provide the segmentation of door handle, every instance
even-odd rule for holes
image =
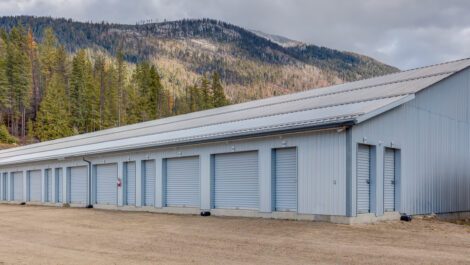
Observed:
[[[366,183],[369,184],[370,184],[370,180],[366,180]]]

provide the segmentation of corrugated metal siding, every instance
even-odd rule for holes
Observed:
[[[395,199],[400,202],[399,212],[410,214],[421,214],[453,212],[470,210],[470,165],[470,122],[470,89],[469,82],[470,70],[465,70],[417,94],[415,99],[398,108],[357,126],[353,128],[353,138],[355,142],[361,142],[364,136],[370,141],[376,142],[381,141],[387,145],[392,142],[400,149],[401,161],[401,168],[399,185],[400,197]]]
[[[296,148],[284,148],[280,149],[276,149],[275,152],[275,195],[275,211],[297,211],[297,184],[298,186],[297,177],[297,152]]]
[[[29,171],[29,185],[28,189],[29,193],[29,201],[38,202],[42,201],[41,200],[42,195],[41,170],[37,170],[33,171]]]
[[[384,211],[395,211],[395,151],[390,148],[386,148],[384,154]]]
[[[143,195],[144,201],[144,206],[154,206],[155,204],[155,198],[156,176],[156,169],[155,160],[148,160],[144,161],[143,173],[144,181],[144,197]]]
[[[325,132],[306,139],[297,145],[298,149],[299,178],[298,191],[299,201],[298,212],[308,214],[341,215],[346,215],[346,134],[343,132]]]
[[[13,172],[12,175],[12,190],[13,194],[12,199],[14,201],[22,201],[24,200],[23,193],[23,173],[21,172]]]
[[[200,178],[199,157],[183,157],[181,158],[174,158],[166,159],[166,206],[189,207],[200,207]]]
[[[126,168],[125,193],[126,197],[125,200],[125,204],[127,205],[131,205],[135,206],[136,204],[136,166],[135,162],[127,162],[126,164]]]
[[[258,172],[258,152],[242,152],[240,153],[216,154],[214,160],[215,165],[214,188],[215,200],[214,204],[215,208],[248,209],[255,210],[259,209],[259,188],[258,183],[259,179]]]
[[[370,162],[371,162],[370,155],[370,147],[366,145],[358,145],[357,156],[357,165],[356,169],[357,175],[357,213],[369,213],[370,211],[370,167],[371,169]]]
[[[70,202],[76,204],[86,204],[87,202],[88,177],[87,167],[70,167],[70,180],[69,184],[70,190]]]
[[[56,168],[57,175],[55,176],[56,178],[56,194],[57,198],[56,201],[59,202],[63,202],[63,172],[62,168],[58,168],[57,170]]]
[[[96,165],[96,204],[114,205],[118,204],[117,203],[117,164],[107,164],[103,165]]]
[[[53,187],[52,174],[52,169],[46,169],[46,177],[45,181],[46,189],[45,195],[46,195],[45,201],[47,202],[51,202],[53,201],[52,194]]]

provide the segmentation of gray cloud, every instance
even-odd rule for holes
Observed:
[[[0,15],[18,15],[22,14],[43,16],[66,17],[81,21],[106,21],[131,24],[144,19],[173,20],[185,18],[198,18],[207,17],[221,20],[245,27],[288,37],[306,42],[338,49],[352,51],[371,56],[377,59],[404,69],[470,56],[470,1],[462,0],[395,0],[391,1],[375,0],[327,0],[323,1],[305,0],[152,0],[23,0],[0,0]]]

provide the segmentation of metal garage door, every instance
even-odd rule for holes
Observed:
[[[200,184],[199,157],[185,157],[183,158],[176,158],[166,159],[166,206],[200,207]]]
[[[4,173],[0,175],[0,181],[1,191],[0,200],[6,201],[7,199],[7,181],[8,173]]]
[[[12,200],[15,201],[23,201],[23,173],[21,172],[13,172],[12,175],[11,182],[12,180],[11,188],[12,186]]]
[[[87,167],[84,166],[80,167],[70,167],[69,188],[70,193],[69,200],[70,202],[76,204],[86,204],[87,202],[88,177]]]
[[[29,193],[29,201],[38,202],[42,201],[41,200],[42,195],[41,174],[41,170],[35,170],[29,172],[29,185],[28,189]]]
[[[125,196],[126,196],[124,201],[126,205],[136,205],[136,166],[135,162],[129,162],[127,163],[126,164],[126,173],[124,183],[125,193],[124,191]]]
[[[155,194],[156,176],[156,172],[155,161],[153,160],[146,160],[148,161],[144,161],[143,166],[144,188],[143,205],[146,206],[154,206],[155,202]]]
[[[243,152],[241,153],[219,154],[214,157],[215,168],[214,181],[214,208],[249,209],[259,209],[258,165],[258,152]]]
[[[297,211],[297,153],[296,148],[286,148],[284,149],[279,149],[275,150],[275,207],[276,211]]]
[[[53,186],[51,185],[53,184],[52,177],[52,169],[46,169],[46,175],[45,180],[46,190],[45,194],[46,198],[45,199],[46,202],[53,202],[52,193]]]
[[[57,169],[56,170],[55,178],[56,182],[56,188],[55,186],[56,192],[56,202],[63,202],[63,172],[62,168],[59,168]]]
[[[370,147],[366,145],[358,145],[357,156],[357,166],[356,171],[357,169],[357,213],[370,213]]]
[[[103,165],[96,165],[96,203],[98,204],[117,205],[117,164],[107,164]]]
[[[395,151],[386,147],[384,155],[384,211],[395,211]]]

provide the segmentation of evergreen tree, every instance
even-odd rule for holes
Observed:
[[[65,82],[60,74],[54,73],[51,78],[46,88],[44,97],[41,103],[37,118],[35,134],[38,139],[42,141],[51,140],[73,135],[74,132],[71,126],[71,117],[67,110],[67,106],[66,104],[67,100],[65,92]]]
[[[229,103],[225,95],[224,90],[221,84],[220,79],[220,78],[217,72],[214,72],[212,76],[212,83],[211,87],[212,93],[212,106],[215,107],[219,107],[224,106],[229,104]]]
[[[6,73],[9,85],[9,104],[11,108],[10,110],[11,130],[15,136],[25,136],[26,118],[26,110],[30,108],[29,104],[31,96],[31,64],[29,56],[27,35],[22,27],[14,27],[10,33],[7,48]],[[21,134],[19,130],[21,127]]]
[[[6,70],[6,59],[7,53],[6,48],[7,42],[6,44],[5,32],[0,32],[0,123],[3,122],[4,118],[4,114],[10,106],[9,105],[8,95],[9,89],[9,85]]]
[[[205,110],[205,109],[209,109],[213,107],[212,100],[212,95],[210,86],[209,81],[205,75],[204,75],[201,80],[201,87],[200,85],[201,96],[200,109]]]
[[[116,125],[120,126],[125,123],[126,119],[126,104],[127,100],[125,100],[126,73],[126,67],[124,61],[124,55],[122,51],[123,50],[118,50],[116,57],[116,65],[117,63],[116,72],[117,77],[116,81],[117,91],[118,124]]]
[[[70,113],[72,117],[72,123],[76,131],[80,133],[91,132],[99,129],[99,93],[95,82],[93,78],[93,70],[92,65],[83,49],[74,56],[72,63],[72,67],[70,93]]]

